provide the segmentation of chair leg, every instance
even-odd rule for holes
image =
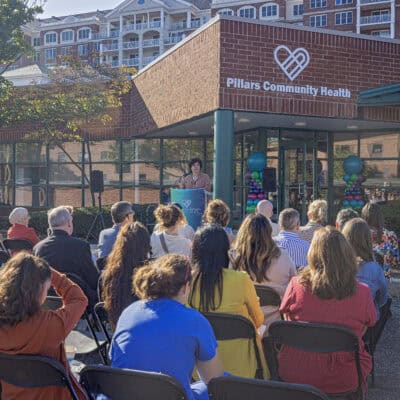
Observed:
[[[98,352],[103,364],[106,365],[108,365],[108,361],[106,357],[103,353],[102,348],[103,347],[99,342],[96,334],[92,324],[90,320],[90,316],[85,312],[84,316],[92,336],[96,344]]]

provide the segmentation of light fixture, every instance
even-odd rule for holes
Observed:
[[[293,124],[298,127],[303,127],[307,125],[306,122],[302,121],[298,121]]]
[[[187,135],[194,136],[198,135],[198,132],[196,131],[188,131],[187,133],[189,134]]]
[[[349,125],[348,124],[347,129],[358,129],[358,126],[356,125]]]
[[[250,119],[246,118],[241,118],[237,121],[240,123],[249,123],[250,121]]]

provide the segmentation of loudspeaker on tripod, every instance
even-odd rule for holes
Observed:
[[[93,170],[90,175],[90,182],[91,190],[95,193],[102,193],[104,190],[104,180],[103,171],[99,170]]]
[[[266,192],[275,192],[277,191],[276,178],[276,169],[274,168],[268,167],[263,170],[263,175],[262,184],[263,190]]]

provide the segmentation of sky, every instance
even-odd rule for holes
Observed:
[[[111,9],[120,4],[124,0],[70,0],[66,1],[54,0],[48,0],[44,6],[44,13],[40,14],[39,18],[47,18],[53,16],[60,16],[92,11],[100,10]]]

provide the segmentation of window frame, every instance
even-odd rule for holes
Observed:
[[[74,42],[75,33],[74,32],[72,29],[66,29],[68,30],[63,30],[60,34],[60,43],[70,43]],[[72,33],[72,39],[68,40],[64,40],[63,38],[63,34],[66,33]]]
[[[89,27],[83,27],[79,29],[78,28],[77,35],[77,41],[86,41],[91,39],[92,29]],[[89,33],[88,37],[81,38],[80,36],[80,32],[88,30],[89,32]]]
[[[279,6],[277,3],[273,2],[269,2],[262,5],[259,10],[259,18],[265,20],[271,19],[275,19],[279,18]],[[271,8],[275,7],[276,13],[277,14],[272,15],[268,15],[262,16],[264,8],[266,10],[269,8],[273,9]]]
[[[351,11],[343,11],[341,12],[335,13],[335,25],[339,26],[344,25],[349,25],[353,24],[353,12]],[[349,21],[349,14],[351,17],[351,21]],[[338,16],[339,18],[339,23],[338,20]]]
[[[51,47],[46,49],[45,48],[44,57],[45,64],[46,64],[53,61],[56,62],[57,60],[57,48],[55,47]],[[47,57],[47,53],[50,52],[50,51],[55,53],[55,57],[50,59]]]
[[[314,15],[310,16],[310,27],[320,28],[321,27],[326,27],[327,25],[327,14],[316,14],[318,15]],[[321,20],[321,24],[317,25],[316,22],[318,18]],[[325,19],[325,24],[322,24],[322,21],[324,17]],[[312,22],[313,18],[315,21],[315,23],[313,25]]]
[[[228,8],[224,8],[217,11],[218,16],[219,15],[232,16],[234,16],[234,14],[235,14],[233,9]]]
[[[326,8],[327,6],[327,0],[310,0],[310,9],[322,8]]]
[[[293,16],[297,16],[298,17],[303,16],[304,12],[304,5],[303,3],[299,3],[297,4],[293,4]],[[296,6],[298,11],[296,13]],[[301,9],[301,13],[300,11]]]
[[[44,43],[46,46],[50,46],[56,44],[58,44],[58,36],[57,32],[53,31],[49,31],[51,32],[46,32],[44,36]],[[55,40],[56,41],[49,42],[48,39],[49,36],[53,36],[54,34]]]
[[[241,17],[242,18],[253,19],[257,19],[257,11],[255,7],[253,6],[249,6],[247,5],[242,7],[237,10],[237,16]],[[246,10],[253,11],[254,15],[253,17],[243,16],[239,14],[243,11],[245,14]]]

